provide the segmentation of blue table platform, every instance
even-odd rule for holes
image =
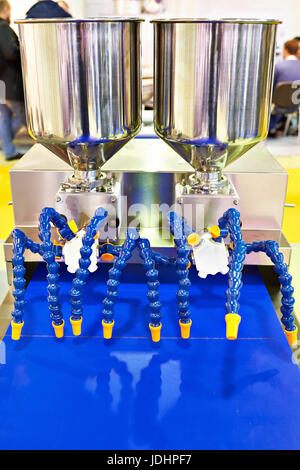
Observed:
[[[176,279],[173,267],[160,268],[160,297],[163,303],[162,340],[157,344],[151,341],[148,327],[149,319],[144,272],[142,266],[130,265],[121,278],[120,292],[115,311],[115,324],[112,341],[103,341],[101,322],[102,301],[105,295],[108,265],[102,264],[97,272],[90,275],[84,294],[84,312],[82,337],[73,337],[69,321],[70,307],[68,300],[72,277],[62,266],[60,279],[63,310],[66,322],[64,339],[54,337],[47,306],[46,277],[45,265],[40,263],[26,291],[27,304],[21,340],[17,342],[10,340],[10,327],[5,337],[6,363],[0,366],[0,449],[147,449],[300,449],[300,375],[298,367],[291,361],[291,351],[257,268],[246,267],[244,271],[240,313],[242,317],[238,341],[228,341],[225,337],[224,305],[227,276],[210,276],[205,280],[198,278],[195,269],[191,268],[191,312],[193,321],[190,340],[180,339],[176,302]]]

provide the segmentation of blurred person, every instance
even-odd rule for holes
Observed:
[[[8,161],[15,158],[19,158],[24,154],[18,153],[13,143],[13,138],[20,128],[25,124],[24,101],[20,53],[18,37],[10,26],[11,11],[11,7],[8,1],[4,1],[0,0],[0,79],[5,85],[5,96],[1,96],[0,113],[0,138],[5,157]]]
[[[65,1],[62,0],[57,2],[60,7],[68,13],[70,14],[70,9],[69,4]]]
[[[291,82],[295,81],[300,80],[300,62],[297,58],[299,48],[297,40],[294,39],[289,41],[285,42],[283,50],[283,59],[275,64],[274,79],[273,91],[275,90],[277,83],[284,82]],[[284,120],[284,115],[280,114],[272,114],[270,119],[269,136],[272,137],[276,136],[277,129]]]
[[[32,6],[28,11],[26,15],[26,19],[35,18],[68,18],[72,17],[69,12],[68,12],[63,8],[56,2],[51,0],[40,0]],[[58,3],[63,3],[62,1]]]
[[[274,90],[277,83],[282,82],[291,82],[300,79],[300,64],[297,59],[297,57],[299,46],[297,40],[293,39],[284,43],[283,54],[283,60],[277,62],[275,66],[274,77]]]
[[[295,37],[294,40],[296,40],[298,43],[298,50],[296,55],[299,61],[300,59],[300,37]]]

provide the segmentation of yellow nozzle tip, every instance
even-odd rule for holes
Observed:
[[[77,233],[78,232],[78,228],[75,221],[74,220],[70,220],[72,221],[68,222],[68,225],[70,229],[71,229],[73,233]]]
[[[73,335],[76,336],[82,335],[81,334],[81,329],[82,321],[82,317],[79,318],[81,319],[76,320],[71,317],[70,316],[70,320],[72,327]]]
[[[186,269],[190,269],[191,265],[191,264],[190,260],[189,262]]]
[[[235,314],[230,313],[226,315],[225,314],[226,328],[226,335],[227,339],[234,340],[236,340],[238,335],[238,330],[241,319],[241,315]]]
[[[11,321],[12,330],[12,334],[11,336],[13,340],[19,340],[21,335],[21,331],[23,327],[24,323],[24,321],[21,323],[16,323],[13,321]]]
[[[190,234],[187,238],[188,243],[192,246],[194,246],[200,243],[200,235],[194,232]]]
[[[286,336],[289,344],[290,346],[294,346],[297,342],[298,327],[296,325],[296,328],[292,331],[287,331],[285,328],[284,331]]]
[[[154,326],[150,325],[152,324],[150,322],[149,326],[151,333],[153,343],[154,342],[159,342],[161,338],[161,331],[162,325],[160,322],[159,326],[154,327]]]
[[[192,320],[189,321],[189,323],[184,323],[179,320],[179,324],[181,329],[181,337],[184,339],[188,339],[190,336],[190,329],[192,324]]]
[[[218,238],[220,235],[220,228],[216,225],[214,226],[213,226],[209,228],[208,229],[211,234],[213,238]]]
[[[55,325],[53,321],[52,324],[52,325],[54,329],[56,338],[62,338],[64,335],[64,325],[65,323],[63,319],[63,323],[60,325]]]
[[[104,253],[101,255],[101,259],[104,261],[109,262],[114,260],[114,255],[113,255],[109,253]]]
[[[102,321],[103,331],[103,335],[105,339],[111,339],[112,337],[112,332],[114,324],[114,321],[110,323],[108,323],[103,320]]]

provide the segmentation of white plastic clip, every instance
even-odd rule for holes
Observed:
[[[205,233],[201,235],[200,242],[197,246],[193,248],[193,251],[196,268],[198,272],[199,277],[206,278],[208,274],[215,275],[218,273],[225,274],[229,271],[228,264],[228,255],[225,244],[223,238],[221,242],[215,242],[209,232],[205,232]]]
[[[66,242],[64,246],[62,251],[67,268],[68,272],[72,273],[76,273],[76,272],[79,267],[79,260],[81,256],[80,251],[82,244],[82,239],[85,234],[85,229],[81,229],[72,240]],[[96,239],[92,247],[91,263],[88,269],[91,272],[95,272],[97,269],[97,241]]]

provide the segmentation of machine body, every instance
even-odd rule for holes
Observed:
[[[283,323],[295,342],[296,331],[292,317],[293,303],[291,282],[280,246],[286,243],[281,231],[287,175],[264,149],[251,149],[266,136],[270,111],[277,20],[154,20],[155,62],[154,128],[159,138],[138,139],[124,147],[139,132],[141,125],[141,83],[140,18],[101,18],[87,20],[19,20],[28,127],[33,138],[47,150],[36,145],[11,173],[16,228],[6,245],[6,261],[14,264],[16,308],[14,312],[15,336],[19,336],[24,310],[21,271],[28,252],[30,260],[42,258],[47,264],[49,275],[50,312],[56,336],[62,337],[63,319],[59,304],[57,278],[59,263],[64,261],[62,246],[73,241],[77,230],[81,230],[82,247],[77,255],[78,267],[71,289],[72,323],[74,335],[80,334],[83,310],[81,299],[95,246],[102,261],[114,261],[107,284],[107,296],[103,302],[103,328],[105,338],[111,338],[114,321],[113,310],[121,274],[129,261],[142,262],[145,266],[151,320],[149,325],[153,341],[160,340],[161,320],[157,263],[174,264],[178,278],[177,302],[182,338],[188,338],[191,325],[188,294],[188,270],[196,255],[197,244],[212,246],[227,259],[222,274],[229,271],[229,286],[226,307],[227,337],[235,340],[240,319],[238,315],[242,268],[247,254],[263,252],[265,257],[251,259],[256,265],[269,259],[276,265],[286,292],[283,296]],[[28,210],[20,214],[19,185],[30,188]],[[252,170],[236,161],[247,152],[252,159]],[[219,271],[204,266],[199,277]],[[266,232],[276,236],[275,245],[270,245]],[[73,219],[78,227],[72,231],[67,222]],[[43,180],[47,181],[47,191],[41,191]],[[243,228],[237,208],[241,208]],[[268,172],[258,168],[266,164]],[[227,243],[229,262],[223,240]],[[289,249],[285,253],[288,262]],[[262,245],[253,244],[254,239]]]
[[[164,172],[173,173],[176,178],[155,176],[152,180],[136,173],[145,172],[144,164],[139,168],[131,164],[129,155],[124,170],[120,171],[118,151],[139,132],[141,125],[141,81],[140,18],[100,18],[88,20],[65,19],[59,20],[29,20],[19,21],[28,128],[32,137],[73,167],[73,173],[62,183],[56,196],[57,210],[74,219],[80,228],[92,217],[97,207],[106,206],[116,225],[126,230],[129,220],[122,221],[133,203],[142,204],[147,208],[158,203],[170,206],[179,203],[193,229],[202,230],[223,214],[225,209],[239,205],[239,197],[233,182],[222,174],[224,167],[238,158],[266,137],[270,112],[276,32],[278,20],[243,20],[167,19],[154,21],[155,92],[154,97],[154,128],[158,136],[180,155],[188,164],[172,171],[166,162]],[[150,222],[142,209],[137,219],[141,227],[152,228],[158,223]],[[165,211],[161,211],[156,217],[160,224],[165,225]],[[109,172],[104,171],[105,165],[115,155]],[[120,235],[121,229],[111,236],[116,240]]]

